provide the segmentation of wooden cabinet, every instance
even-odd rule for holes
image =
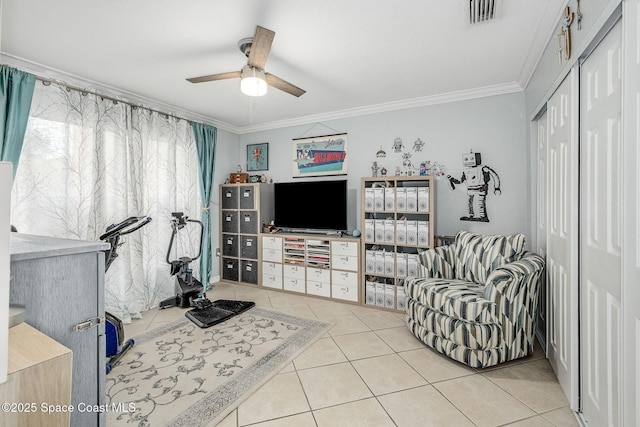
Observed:
[[[8,408],[4,408],[0,413],[0,425],[6,427],[39,426],[69,426],[70,416],[72,369],[72,351],[24,322],[9,329],[8,362],[8,373],[7,382],[0,385],[0,402],[9,404]]]
[[[359,270],[360,240],[353,238],[331,237],[319,237],[315,235],[272,234],[262,234],[261,238],[262,286],[285,291],[305,294],[311,296],[326,298],[348,302],[359,303],[359,293],[360,274]]]
[[[398,311],[404,311],[404,279],[408,276],[417,276],[419,269],[418,253],[434,246],[435,199],[433,177],[389,177],[361,178],[362,200],[362,222],[363,232],[364,286],[362,298],[363,304]]]
[[[25,306],[25,321],[32,326],[71,350],[73,354],[72,404],[77,408],[79,404],[90,405],[105,405],[106,356],[104,330],[104,251],[110,247],[107,243],[93,242],[11,233],[11,269],[13,276],[10,289],[10,303]],[[105,413],[73,411],[70,417],[72,426],[85,427],[105,425]]]
[[[224,184],[220,186],[221,232],[220,236],[221,258],[221,277],[223,281],[254,285],[258,285],[261,274],[261,265],[258,251],[259,245],[258,238],[263,223],[273,220],[273,185],[258,183],[254,184]]]

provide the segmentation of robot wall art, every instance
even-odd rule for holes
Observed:
[[[447,177],[453,190],[455,190],[457,184],[466,183],[467,187],[468,203],[468,216],[462,216],[459,220],[468,221],[490,222],[486,210],[486,198],[489,192],[490,185],[493,180],[493,192],[496,196],[501,194],[501,188],[500,179],[497,173],[490,167],[482,164],[480,153],[475,153],[471,152],[463,155],[463,165],[465,168],[460,179],[457,179],[448,174]]]

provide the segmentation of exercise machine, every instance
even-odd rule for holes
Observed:
[[[212,302],[206,297],[202,283],[194,277],[189,264],[199,258],[202,253],[202,243],[204,228],[201,221],[191,219],[182,212],[173,212],[171,221],[172,233],[167,253],[166,260],[170,267],[170,275],[175,277],[174,287],[176,295],[164,300],[160,304],[161,309],[172,307],[194,308],[185,313],[185,316],[198,326],[202,328],[206,328],[222,322],[253,307],[256,303],[248,301],[220,300]],[[182,256],[175,260],[170,260],[171,254],[177,233],[190,224],[197,224],[200,229],[199,249],[195,257]]]
[[[172,233],[166,257],[166,261],[170,266],[170,275],[175,277],[175,288],[176,296],[163,300],[160,304],[160,309],[177,306],[175,307],[187,308],[193,306],[197,300],[201,300],[205,298],[203,284],[193,276],[192,269],[188,266],[191,262],[195,261],[201,256],[204,227],[201,221],[191,219],[183,214],[183,212],[173,212],[171,221]],[[200,227],[200,242],[198,252],[194,257],[182,256],[175,260],[170,260],[171,254],[178,231],[184,229],[189,223],[196,224]]]
[[[134,344],[134,339],[124,340],[124,329],[122,321],[114,315],[106,311],[105,313],[106,356],[110,358],[106,365],[106,373],[108,374],[111,370]],[[121,237],[136,231],[150,222],[152,218],[145,216],[139,216],[137,217],[130,217],[117,224],[113,224],[107,227],[104,234],[99,237],[100,240],[110,244],[110,248],[106,251],[105,258],[105,274],[118,256],[117,250],[122,244]]]

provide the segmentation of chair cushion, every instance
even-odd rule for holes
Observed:
[[[484,286],[462,280],[453,279],[409,278],[404,284],[407,297],[412,298],[431,309],[442,314],[473,323],[496,323],[495,304],[483,297]]]
[[[519,259],[524,252],[525,238],[523,234],[519,234],[504,236],[483,236],[461,230],[455,238],[455,275],[457,279],[469,281],[485,285],[487,278],[492,271],[504,265]]]
[[[502,344],[501,328],[495,324],[482,324],[466,322],[437,312],[420,303],[413,299],[407,299],[406,315],[418,324],[439,337],[474,350],[485,350],[498,347]]]

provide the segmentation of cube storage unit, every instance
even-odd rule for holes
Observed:
[[[417,177],[383,177],[365,178],[361,179],[363,241],[362,250],[364,287],[361,298],[363,304],[396,311],[405,311],[405,298],[403,285],[406,277],[418,275],[419,269],[418,253],[434,246],[435,196],[433,177],[421,176]]]
[[[259,247],[259,235],[263,224],[272,220],[274,212],[273,197],[273,185],[260,183],[250,184],[223,184],[220,188],[220,219],[221,277],[223,281],[252,285],[258,285],[260,276]]]
[[[360,239],[339,237],[329,237],[313,235],[279,234],[262,234],[261,239],[261,286],[273,289],[359,304],[360,264]]]

